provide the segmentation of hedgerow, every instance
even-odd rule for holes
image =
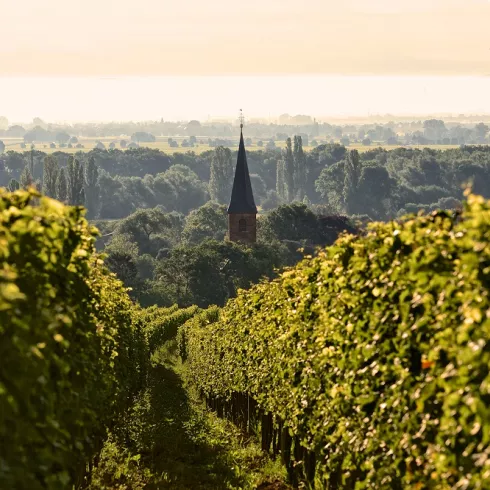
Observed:
[[[263,418],[263,446],[279,448],[294,477],[298,472],[311,481],[316,465],[316,482],[321,488],[390,489],[403,488],[464,489],[490,488],[490,245],[490,204],[480,197],[471,195],[462,214],[440,212],[372,226],[364,237],[344,236],[332,246],[288,270],[273,282],[260,284],[230,300],[213,324],[196,318],[185,326],[180,339],[193,379],[212,407],[251,418],[250,407],[259,407]]]
[[[68,207],[34,192],[20,191],[11,194],[0,189],[0,488],[35,489],[65,489],[81,483],[87,463],[97,454],[109,428],[113,426],[145,382],[148,354],[141,323],[122,283],[106,270],[101,259],[95,255],[95,231],[84,218],[82,208]]]

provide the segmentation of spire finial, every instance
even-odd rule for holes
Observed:
[[[240,129],[243,130],[244,122],[244,118],[242,109],[240,109],[240,114],[239,118],[240,124]]]

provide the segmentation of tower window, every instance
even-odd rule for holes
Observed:
[[[239,232],[246,232],[247,230],[247,223],[245,219],[240,219],[239,222]]]

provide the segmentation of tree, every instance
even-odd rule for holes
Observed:
[[[203,205],[209,198],[206,184],[199,179],[196,173],[187,166],[182,164],[177,164],[171,166],[164,174],[160,174],[167,185],[172,189],[176,198],[167,209],[177,211],[184,214],[188,214],[190,210],[195,209]],[[155,179],[155,184],[157,181],[158,175]]]
[[[43,183],[43,192],[47,197],[57,198],[57,184],[59,173],[59,167],[57,159],[52,155],[47,155],[44,160]]]
[[[60,144],[64,144],[68,143],[69,140],[70,142],[70,135],[67,133],[63,131],[62,132],[58,132],[55,137],[55,140]]]
[[[68,161],[67,170],[67,176],[66,180],[67,184],[67,192],[68,204],[76,206],[82,206],[85,204],[84,185],[84,173],[83,166],[80,161],[71,156]]]
[[[284,247],[266,244],[257,244],[253,247],[231,242],[207,240],[196,246],[181,246],[171,250],[167,257],[160,261],[156,268],[155,275],[155,287],[164,292],[169,303],[178,303],[181,307],[195,304],[201,307],[206,307],[212,304],[223,305],[230,297],[234,297],[238,288],[246,288],[264,277],[273,277],[274,269],[284,264]]]
[[[381,220],[386,219],[391,209],[391,198],[395,184],[394,180],[390,178],[388,171],[382,166],[366,165],[362,167],[360,178],[358,182],[355,206],[350,205],[356,211],[351,214],[368,214],[372,219]]]
[[[17,138],[21,138],[25,135],[26,131],[22,126],[18,125],[12,125],[7,131],[7,135],[10,137]]]
[[[87,208],[87,217],[90,219],[94,219],[98,216],[100,197],[100,189],[98,183],[98,168],[95,162],[95,158],[91,155],[87,164],[85,171],[85,180],[84,184],[85,196],[85,204]]]
[[[480,123],[475,126],[475,131],[478,142],[483,143],[489,130],[488,126],[482,123]]]
[[[307,241],[314,244],[321,244],[323,240],[317,217],[304,203],[295,203],[283,205],[261,217],[259,221],[260,233],[260,241],[271,242],[276,240]]]
[[[20,177],[20,187],[24,189],[27,189],[35,184],[31,173],[28,166],[25,166],[25,167]]]
[[[274,209],[278,207],[283,202],[281,198],[278,196],[276,191],[274,190],[268,190],[266,196],[261,202],[261,206],[262,210],[267,211],[273,210]]]
[[[252,173],[251,175],[250,173],[250,179],[253,191],[253,193],[259,203],[263,198],[265,198],[267,191],[267,187],[264,181],[260,175]]]
[[[131,135],[131,140],[138,143],[141,142],[155,142],[156,140],[155,136],[153,134],[146,132],[136,132]]]
[[[423,125],[424,127],[424,136],[427,140],[434,141],[440,140],[446,134],[447,130],[443,121],[441,120],[432,119],[430,120],[426,120]]]
[[[209,187],[211,198],[221,204],[227,203],[230,199],[233,183],[233,168],[232,155],[230,149],[220,146],[215,149],[213,157],[211,162]]]
[[[344,208],[344,197],[343,193],[345,177],[344,166],[345,168],[345,160],[333,164],[324,168],[315,182],[315,189],[321,196],[326,204],[327,204],[338,213],[343,212]]]
[[[67,181],[66,177],[65,170],[64,168],[61,168],[58,174],[58,176],[56,184],[56,197],[60,202],[67,203],[68,197]]]
[[[20,184],[17,180],[13,179],[11,179],[8,185],[8,190],[11,192],[13,192],[20,189]]]
[[[159,250],[164,247],[170,245],[168,237],[167,229],[174,227],[178,223],[161,210],[157,208],[151,209],[140,209],[121,221],[115,231],[115,235],[123,234],[128,236],[138,247],[141,253],[148,253],[155,257]]]
[[[281,159],[276,161],[276,192],[278,197],[282,200],[286,200],[287,196],[286,188],[285,175],[285,161]]]
[[[293,155],[292,148],[291,138],[287,138],[286,142],[285,163],[284,165],[285,181],[287,193],[287,198],[288,202],[293,201],[295,195],[294,178],[294,159]]]
[[[293,151],[294,165],[294,185],[295,193],[294,198],[298,200],[298,201],[302,201],[305,193],[306,181],[306,161],[303,149],[302,136],[294,136],[294,147]]]
[[[221,205],[215,202],[211,201],[197,209],[192,211],[185,219],[185,225],[182,234],[183,241],[187,244],[196,244],[200,243],[206,239],[223,240],[227,232],[227,209],[225,205]]]
[[[345,174],[343,190],[343,198],[346,210],[348,214],[359,214],[358,205],[358,201],[359,193],[358,189],[361,172],[361,165],[358,150],[353,150],[349,152],[344,169]]]
[[[5,146],[6,147],[3,141],[0,140],[0,154],[3,154],[5,150]]]
[[[115,234],[107,246],[105,247],[104,252],[107,256],[105,263],[111,272],[115,273],[125,286],[133,289],[132,296],[137,299],[141,289],[142,283],[139,277],[137,265],[138,256],[139,252],[137,244],[133,242],[130,236],[123,234]]]

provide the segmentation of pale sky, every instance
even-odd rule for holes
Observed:
[[[365,74],[490,75],[490,1],[485,0],[140,0],[1,0],[0,67],[4,75],[177,75],[311,73],[338,74]]]
[[[319,117],[332,115],[463,113],[490,113],[490,0],[138,0],[0,0],[1,27],[0,32],[0,112],[11,120],[26,121],[36,116],[59,121],[86,120],[188,119],[233,115],[242,107],[251,116],[305,113]]]

